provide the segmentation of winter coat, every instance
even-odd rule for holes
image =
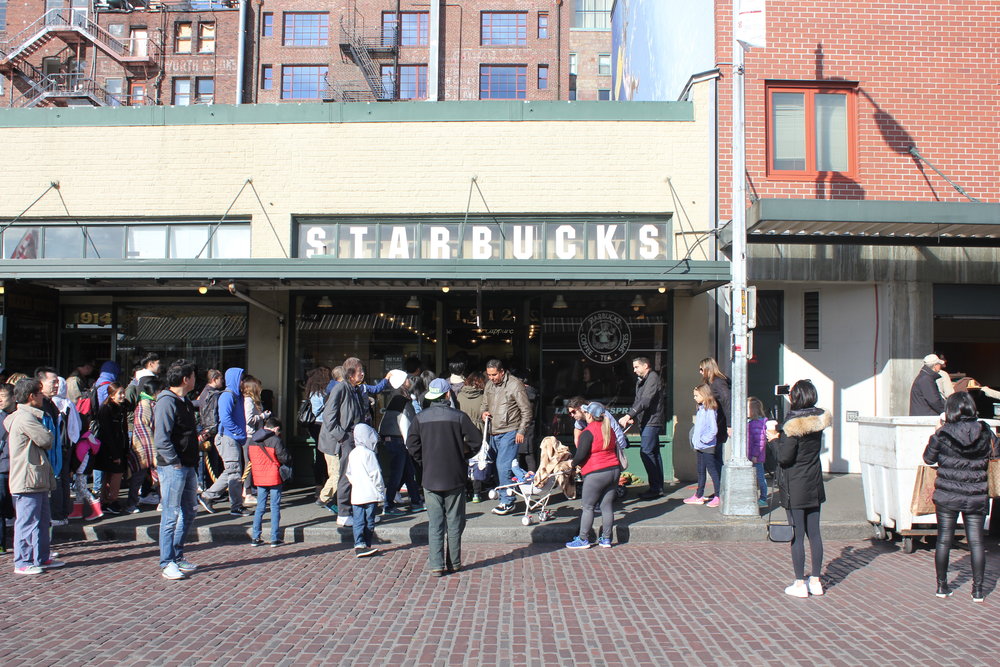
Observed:
[[[464,384],[455,396],[458,409],[467,414],[478,429],[482,430],[483,425],[482,418],[484,395],[484,391],[470,384]]]
[[[345,473],[351,485],[351,505],[358,505],[385,502],[385,487],[381,471],[375,451],[378,441],[378,435],[368,424],[357,424],[354,429],[354,448],[349,454]]]
[[[508,371],[499,385],[490,380],[487,381],[484,393],[483,410],[491,413],[490,430],[493,435],[515,431],[523,436],[528,433],[533,421],[533,414],[532,407],[523,383]]]
[[[199,457],[198,438],[199,433],[194,404],[185,397],[180,397],[168,388],[158,394],[154,406],[154,440],[156,451],[156,467],[170,466],[179,464],[186,467],[193,467],[197,465]]]
[[[233,367],[226,370],[224,374],[226,387],[218,402],[219,426],[219,434],[230,437],[239,444],[244,444],[247,436],[243,397],[240,392],[240,385],[245,369]]]
[[[731,425],[730,413],[731,405],[731,387],[730,382],[727,378],[719,377],[715,377],[710,384],[711,391],[717,403],[716,417],[717,425],[717,442],[720,446],[728,441],[728,429]]]
[[[716,410],[706,409],[703,405],[699,405],[695,417],[695,421],[691,431],[690,443],[693,449],[700,451],[710,450],[716,446],[718,433]]]
[[[132,435],[132,454],[129,461],[133,464],[132,472],[155,467],[155,452],[153,414],[155,401],[151,400],[140,394],[134,413]]]
[[[952,423],[945,423],[931,436],[923,454],[923,460],[929,465],[938,464],[933,500],[937,508],[979,514],[987,514],[988,500],[988,485],[987,472],[989,460],[994,447],[995,437],[988,425],[973,418]]]
[[[357,387],[352,386],[348,381],[335,382],[328,396],[324,407],[318,445],[318,449],[326,455],[340,455],[342,443],[352,438],[354,426],[364,421],[367,409],[367,399],[363,397]],[[364,407],[361,399],[365,400]]]
[[[15,412],[7,417],[4,424],[7,429],[10,467],[9,478],[9,489],[11,494],[20,494],[50,492],[56,488],[56,481],[52,466],[46,453],[53,445],[55,439],[53,433],[45,427],[42,421],[44,416],[43,411],[28,404],[19,404]]]
[[[284,446],[281,438],[273,431],[261,427],[251,437],[248,449],[252,476],[253,485],[265,487],[281,486],[283,482],[280,475],[280,464],[289,465],[291,461],[291,457]]]
[[[779,438],[774,442],[777,461],[777,479],[780,492],[780,504],[787,509],[799,509],[817,507],[826,500],[819,455],[822,449],[823,440],[822,431],[831,425],[830,414],[819,408],[809,408],[804,410],[792,411],[779,429]]]
[[[263,426],[265,419],[262,407],[258,404],[249,396],[244,396],[243,399],[244,412],[246,421],[246,433],[248,438]]]
[[[945,409],[945,402],[939,390],[937,383],[939,376],[932,368],[924,365],[911,385],[909,413],[910,416],[937,416],[943,413]]]
[[[384,438],[395,438],[405,440],[408,431],[416,412],[412,402],[409,397],[397,392],[389,401],[379,425],[379,434]]]
[[[766,438],[766,418],[748,419],[747,432],[747,456],[752,463],[765,463],[767,445]]]
[[[406,441],[407,450],[416,462],[423,465],[422,487],[429,490],[443,492],[465,486],[468,470],[468,460],[479,446],[483,435],[466,414],[440,401],[434,401],[428,408],[417,414],[412,423]]]
[[[109,400],[100,406],[98,413],[99,430],[97,436],[101,444],[94,461],[94,469],[110,473],[124,473],[127,463],[127,442],[126,407]]]
[[[664,424],[662,393],[662,386],[660,375],[651,368],[644,378],[637,377],[634,402],[627,414],[636,421],[640,432],[648,426],[662,428]]]
[[[562,473],[557,479],[560,487],[568,499],[574,499],[576,495],[576,488],[574,470],[572,462],[572,456],[568,447],[562,443],[554,436],[548,436],[542,439],[540,446],[540,461],[533,484],[540,486],[544,485],[549,477],[557,473]],[[613,419],[610,424],[616,424]]]

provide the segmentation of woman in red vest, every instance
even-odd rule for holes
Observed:
[[[613,526],[613,503],[620,473],[620,468],[616,443],[603,404],[593,402],[581,407],[588,426],[580,434],[573,462],[573,466],[579,466],[583,481],[581,497],[582,501],[582,511],[579,535],[565,546],[571,549],[590,549],[589,534],[593,524],[595,507],[600,506],[602,519],[602,531],[597,545],[610,549]]]

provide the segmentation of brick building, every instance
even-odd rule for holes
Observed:
[[[812,377],[824,403],[837,414],[833,442],[823,461],[831,470],[859,471],[856,416],[907,415],[909,387],[924,356],[935,351],[947,357],[951,372],[965,372],[987,385],[1000,384],[1000,196],[997,117],[1000,113],[995,77],[1000,9],[995,3],[978,3],[767,0],[765,45],[745,50],[744,95],[749,279],[760,295],[749,391],[764,398],[775,384]],[[719,229],[717,252],[728,253],[726,224],[731,216],[733,31],[732,0],[697,5],[669,0],[629,0],[614,8],[618,99],[646,100],[683,98],[689,81],[715,81],[714,183],[718,194],[710,224]],[[718,343],[720,357],[728,357],[725,325]],[[981,414],[992,416],[994,407],[984,399]],[[649,53],[663,54],[651,64]],[[721,311],[727,297],[719,293]]]
[[[3,76],[2,106],[126,105],[264,102],[431,100],[594,100],[610,98],[610,0],[475,0],[459,3],[419,0],[181,0],[101,0],[30,0],[17,4],[0,0],[0,72]]]

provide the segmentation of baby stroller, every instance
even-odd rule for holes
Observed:
[[[525,513],[521,520],[524,526],[530,525],[535,516],[539,522],[543,522],[552,517],[553,512],[547,508],[550,498],[558,489],[559,478],[572,474],[568,472],[556,472],[542,481],[538,477],[519,482],[499,486],[489,492],[490,500],[498,500],[501,490],[508,490],[525,502]]]

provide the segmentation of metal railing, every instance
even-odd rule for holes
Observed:
[[[22,80],[29,84],[29,90],[14,101],[13,106],[20,107],[32,107],[49,98],[89,98],[96,106],[110,106],[113,102],[112,96],[94,80],[75,73],[46,75],[36,68],[27,63],[20,63],[16,69]]]
[[[380,68],[374,61],[369,52],[371,48],[365,45],[363,21],[359,29],[356,20],[346,20],[342,17],[340,22],[342,38],[341,43],[347,46],[352,57],[361,69],[366,82],[377,100],[382,100],[387,98],[383,85]]]
[[[14,36],[0,43],[0,61],[9,60],[13,58],[37,41],[53,31],[69,29],[81,34],[97,45],[101,46],[110,53],[120,59],[135,57],[153,59],[155,50],[160,46],[152,39],[146,37],[147,54],[133,54],[134,43],[127,39],[116,38],[90,18],[86,13],[67,8],[49,10]]]

